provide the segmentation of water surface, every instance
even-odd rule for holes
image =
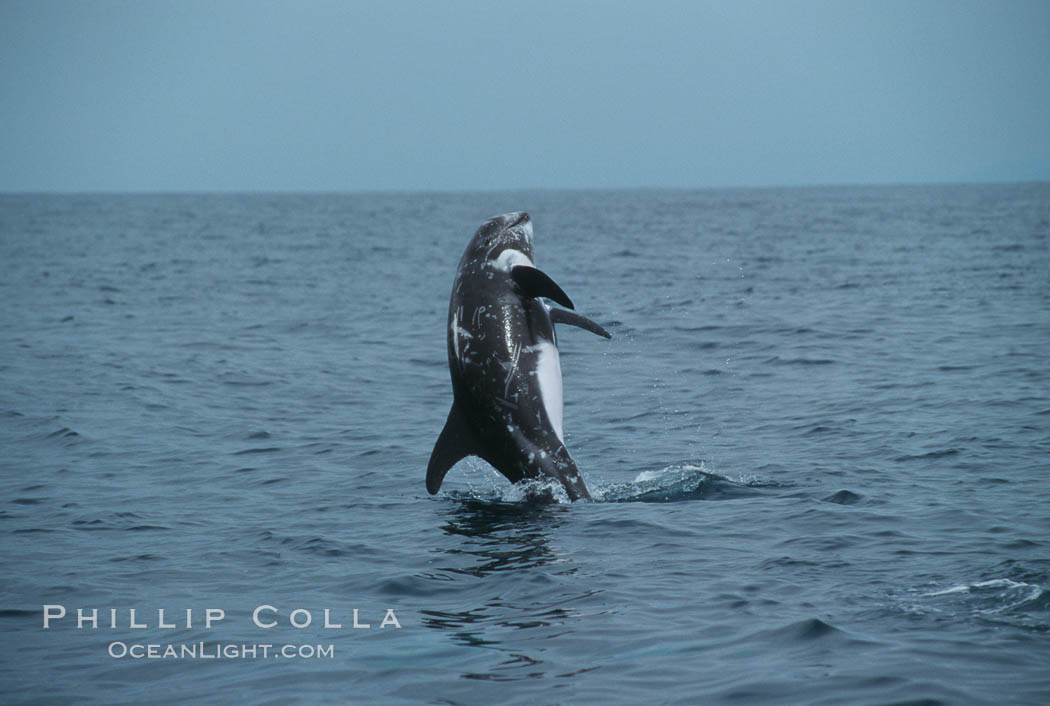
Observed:
[[[0,196],[0,596],[0,689],[6,702],[183,700],[480,703],[881,703],[912,700],[949,703],[1035,703],[1050,700],[1050,244],[1050,185],[763,190],[330,195]],[[451,403],[444,339],[447,298],[461,250],[484,217],[526,209],[535,221],[537,260],[586,314],[614,333],[610,342],[574,328],[560,328],[567,442],[597,502],[539,503],[477,460],[460,462],[435,498],[424,490],[425,463]],[[112,657],[113,644],[322,646],[326,656],[193,659]],[[44,605],[63,605],[69,615],[43,630]],[[76,609],[98,609],[98,627],[77,627]],[[205,627],[208,608],[224,610],[225,619]],[[390,608],[401,627],[379,627]]]

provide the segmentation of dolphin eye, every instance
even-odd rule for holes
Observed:
[[[496,238],[502,230],[499,225],[491,221],[490,223],[486,224],[482,233],[482,237],[486,240],[491,240]]]

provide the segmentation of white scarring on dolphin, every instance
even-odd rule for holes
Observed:
[[[451,295],[448,319],[448,357],[454,396],[452,408],[431,454],[426,477],[427,490],[436,494],[449,468],[468,455],[480,456],[512,482],[547,476],[561,482],[571,500],[591,497],[577,467],[565,447],[562,427],[563,407],[561,370],[553,323],[566,323],[611,339],[603,327],[574,312],[547,307],[541,296],[573,310],[572,301],[552,279],[533,265],[532,224],[527,213],[517,212],[489,218],[476,232],[460,260]]]

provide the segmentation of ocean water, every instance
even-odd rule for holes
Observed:
[[[0,210],[0,697],[6,703],[124,702],[579,703],[1048,703],[1050,693],[1050,184],[750,190],[318,195],[1,196]],[[424,490],[425,463],[452,401],[445,351],[446,302],[461,251],[484,217],[526,209],[534,219],[537,262],[613,340],[561,327],[566,442],[597,500],[578,503],[540,501],[475,459],[457,464],[436,497]]]

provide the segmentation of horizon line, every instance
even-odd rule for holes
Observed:
[[[613,187],[603,186],[541,187],[534,186],[474,188],[434,188],[304,189],[255,189],[243,188],[191,189],[150,189],[128,190],[115,189],[53,190],[0,190],[0,196],[148,196],[259,195],[404,195],[413,194],[436,195],[490,194],[532,192],[596,192],[697,191],[773,190],[856,188],[946,187],[951,186],[1010,186],[1050,184],[1050,179],[1021,179],[980,181],[971,180],[945,181],[830,182],[821,182],[790,184],[779,184],[696,186],[629,186]]]

